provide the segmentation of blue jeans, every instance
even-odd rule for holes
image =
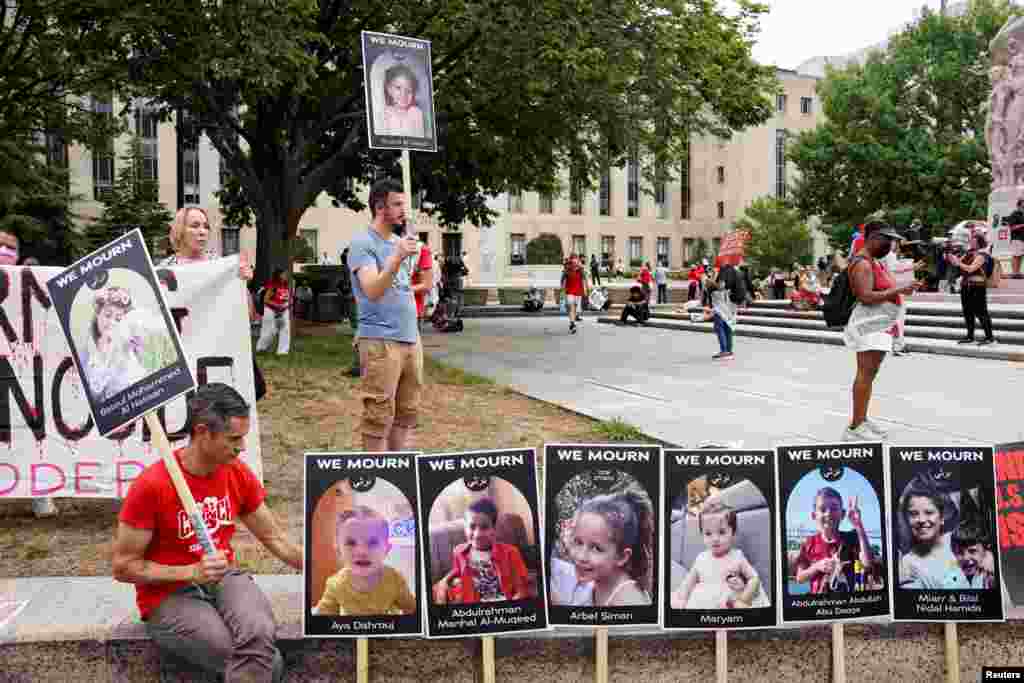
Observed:
[[[732,353],[733,349],[733,332],[730,326],[729,327],[716,312],[713,317],[713,322],[714,330],[718,340],[721,352],[726,353]]]

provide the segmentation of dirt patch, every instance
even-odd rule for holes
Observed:
[[[361,406],[355,392],[358,381],[346,375],[352,361],[350,336],[340,335],[334,325],[304,325],[298,329],[289,357],[260,356],[270,393],[258,406],[265,482],[269,504],[294,542],[302,541],[302,453],[308,450],[359,450],[360,437],[356,430]],[[425,410],[413,447],[427,452],[533,446],[540,449],[544,442],[605,442],[594,420],[519,395],[475,377],[428,363]],[[0,502],[0,576],[94,576],[111,574],[110,554],[119,501],[78,499],[57,501],[62,514],[52,519],[34,519],[29,501]],[[293,573],[241,528],[234,541],[240,566],[258,573]]]

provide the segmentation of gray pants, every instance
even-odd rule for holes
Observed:
[[[158,647],[173,656],[207,671],[224,674],[225,683],[236,681],[278,683],[283,677],[283,659],[275,646],[276,625],[270,602],[249,575],[234,571],[224,576],[220,583],[213,589],[192,585],[184,587],[166,598],[150,615],[146,623],[147,632]]]

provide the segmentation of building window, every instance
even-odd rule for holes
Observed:
[[[47,132],[45,136],[47,163],[49,166],[66,170],[69,166],[68,161],[67,144],[64,138],[60,134],[53,132]]]
[[[690,194],[690,174],[689,169],[690,165],[689,142],[684,143],[680,168],[680,188],[681,210],[680,216],[682,220],[689,220],[691,217]]]
[[[540,213],[549,214],[553,213],[553,195],[541,194],[539,198],[539,209]]]
[[[510,265],[525,265],[526,234],[510,234]]]
[[[717,180],[718,184],[725,184],[725,168],[722,164],[717,167]]]
[[[314,264],[319,259],[318,236],[318,230],[314,228],[315,229],[301,229],[299,232],[300,237],[305,240],[308,245],[315,255],[313,260]]]
[[[627,172],[627,215],[630,217],[639,217],[639,155],[638,148],[634,147],[630,152],[628,161]]]
[[[615,258],[615,236],[602,235],[601,238],[601,259],[606,268],[611,268]]]
[[[610,180],[611,172],[608,166],[602,172],[600,180],[600,202],[599,213],[603,216],[611,216],[611,184]]]
[[[670,238],[666,237],[657,237],[657,260],[659,265],[669,266],[670,260]]]
[[[643,263],[643,237],[629,237],[629,263],[630,267],[640,267]]]
[[[725,218],[725,205],[724,201],[719,201],[717,204],[717,212],[718,218]]]
[[[517,190],[518,191],[512,191],[508,193],[508,199],[507,210],[511,213],[523,213],[523,199],[522,192]]]
[[[97,200],[102,200],[108,197],[113,185],[114,173],[114,156],[113,141],[108,139],[104,141],[92,149],[93,180],[94,190],[93,197]],[[113,118],[113,104],[111,96],[95,96],[91,98],[91,111],[109,118]]]
[[[694,238],[684,238],[682,242],[682,259],[684,264],[690,261],[694,254],[695,242]]]
[[[182,195],[184,204],[200,204],[199,181],[200,175],[198,145],[199,135],[190,115],[185,112],[180,112],[177,129],[180,149],[179,160],[182,183]]]
[[[775,151],[776,183],[775,194],[777,198],[784,199],[786,196],[786,164],[785,149],[787,134],[785,129],[776,130],[776,147]]]
[[[812,113],[812,97],[801,97],[801,114],[808,115]]]
[[[786,94],[777,94],[776,101],[776,107],[778,113],[785,113],[787,104],[787,98]]]
[[[576,254],[582,258],[586,257],[586,235],[572,235],[572,253]]]
[[[719,253],[721,245],[721,238],[717,237],[712,239],[712,255],[717,256]]]
[[[240,229],[225,227],[221,229],[222,256],[229,256],[240,252]]]
[[[570,195],[570,210],[572,215],[582,215],[583,211],[583,186],[581,180],[576,172],[571,172],[569,189]]]
[[[666,197],[667,192],[664,168],[659,166],[655,171],[655,202],[657,209],[657,215],[659,219],[668,219],[668,213]]]

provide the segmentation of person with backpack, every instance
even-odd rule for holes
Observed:
[[[982,346],[995,343],[991,318],[988,310],[987,289],[990,284],[998,286],[997,264],[992,256],[986,252],[987,240],[981,233],[975,233],[968,251],[962,258],[951,254],[946,257],[950,264],[960,269],[961,273],[960,292],[963,316],[967,330],[967,336],[958,341],[958,345],[975,343],[975,318],[981,323],[986,338],[976,344]]]
[[[730,360],[734,358],[733,345],[734,331],[737,324],[738,308],[747,302],[747,292],[744,277],[735,267],[718,259],[716,263],[717,271],[715,276],[708,281],[708,288],[711,293],[714,329],[720,346],[720,352],[711,357],[715,360]]]
[[[822,310],[830,327],[845,316],[846,322],[843,335],[846,346],[856,351],[857,369],[852,388],[852,417],[842,436],[842,441],[873,441],[886,439],[887,431],[867,416],[872,393],[873,384],[886,353],[892,350],[902,297],[918,290],[922,286],[918,281],[903,287],[896,287],[892,277],[884,267],[883,260],[892,248],[893,241],[901,237],[892,227],[881,221],[872,221],[864,225],[864,245],[860,252],[852,258],[846,272],[839,276]]]
[[[586,274],[576,254],[571,254],[565,265],[561,279],[561,286],[564,291],[569,319],[569,333],[574,335],[577,331],[576,323],[582,320],[582,301],[588,294],[588,290]]]

